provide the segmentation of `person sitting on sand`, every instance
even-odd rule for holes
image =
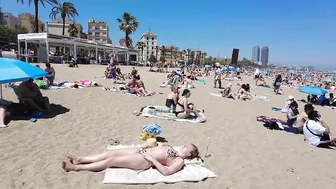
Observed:
[[[43,97],[43,96],[38,86],[33,82],[34,80],[32,79],[28,79],[30,80],[21,83],[18,88],[18,92],[20,99],[27,103],[33,108],[40,112],[47,111],[51,110],[50,109],[49,105],[49,101],[48,97]]]
[[[131,79],[128,82],[125,87],[126,87],[127,92],[131,93],[132,94],[137,94],[141,96],[149,96],[150,94],[146,92],[144,88],[140,86],[137,80],[137,76],[135,75],[133,75]]]
[[[239,89],[237,93],[238,93],[238,99],[245,100],[250,100],[252,99],[251,94],[247,91],[248,89],[245,84],[242,84],[240,89]]]
[[[289,105],[289,109],[287,113],[287,125],[290,127],[292,127],[295,123],[299,115],[298,106],[297,102],[295,101],[294,101]]]
[[[221,91],[223,97],[228,98],[235,99],[235,95],[232,91],[232,83],[229,83],[226,88],[225,87],[223,91]]]
[[[196,116],[202,120],[204,119],[204,118],[200,116],[199,112],[194,104],[188,102],[188,98],[190,97],[191,93],[189,89],[184,89],[181,97],[178,101],[177,103],[175,115],[179,118],[182,119],[187,119],[190,115],[192,113],[196,115]]]
[[[171,87],[171,91],[168,95],[166,99],[166,104],[165,102],[166,107],[171,108],[172,111],[175,111],[176,110],[176,106],[179,98],[179,87],[175,86],[173,86]]]
[[[314,110],[314,108],[312,104],[306,104],[304,107],[304,111],[300,113],[298,117],[297,116],[297,121],[296,126],[298,133],[303,133],[303,128],[304,124],[308,119],[308,115],[310,111]]]
[[[335,137],[331,138],[330,137],[331,132],[328,126],[325,122],[321,120],[321,115],[315,110],[313,110],[308,113],[308,119],[305,123],[303,129],[304,137],[305,139],[308,143],[318,147],[328,147],[331,145],[335,145],[336,139]]]
[[[62,164],[62,168],[66,171],[91,171],[95,172],[102,171],[108,168],[125,168],[135,170],[146,170],[154,166],[162,175],[166,176],[171,175],[179,171],[183,168],[184,164],[184,159],[192,159],[198,156],[199,152],[198,148],[193,144],[187,144],[182,146],[179,150],[175,150],[173,147],[166,145],[154,147],[142,147],[144,148],[137,147],[113,150],[108,151],[100,154],[83,157],[78,157],[67,155],[70,160],[69,162],[63,161]]]
[[[287,113],[288,112],[290,108],[290,104],[295,101],[294,95],[293,97],[291,94],[285,104],[285,107],[280,111],[283,113]]]
[[[120,68],[117,68],[116,71],[116,76],[117,80],[125,80],[125,77],[122,73]]]
[[[46,66],[45,70],[48,74],[49,75],[45,76],[45,79],[44,79],[46,86],[52,86],[55,78],[55,71],[53,67],[52,67],[50,63],[46,63],[45,66]]]

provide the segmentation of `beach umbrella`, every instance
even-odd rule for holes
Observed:
[[[309,79],[309,76],[305,75],[301,77],[304,79]]]
[[[238,72],[237,69],[231,66],[230,65],[229,69],[234,72]]]
[[[300,92],[312,95],[322,95],[327,93],[327,91],[319,87],[313,86],[306,86],[302,87],[298,88],[298,89]]]
[[[210,65],[205,65],[205,68],[209,68],[213,66]]]
[[[228,68],[224,66],[221,66],[221,69],[224,71],[226,71]]]
[[[2,100],[2,84],[21,81],[25,81],[31,78],[33,79],[41,77],[46,76],[48,73],[40,68],[37,67],[25,62],[19,60],[13,59],[4,58],[0,58],[0,96]]]
[[[327,77],[326,78],[325,77],[323,81],[328,82],[333,82],[333,78]]]

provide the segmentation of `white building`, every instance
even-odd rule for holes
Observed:
[[[60,35],[61,37],[63,30],[63,26],[62,19],[57,19],[59,20],[54,20],[50,22],[47,22],[47,33],[49,34],[56,35]],[[75,37],[81,38],[81,33],[83,28],[82,27],[80,24],[78,24],[71,20],[67,20],[66,19],[65,24],[64,36],[70,37],[69,29],[69,25],[74,23],[78,31],[77,35]]]
[[[252,62],[256,63],[260,61],[260,46],[256,44],[256,46],[255,44],[252,48],[252,59],[251,57]]]
[[[141,37],[141,41],[145,43],[145,47],[144,47],[142,60],[147,61],[150,57],[152,55],[156,57],[158,61],[159,58],[157,53],[159,53],[159,48],[157,51],[156,47],[158,46],[157,39],[157,34],[153,33],[150,32],[150,31],[146,31]]]

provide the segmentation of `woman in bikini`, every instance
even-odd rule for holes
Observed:
[[[178,150],[173,149],[172,147],[167,145],[154,147],[150,148],[150,147],[139,148],[135,147],[108,151],[100,154],[90,156],[82,157],[77,157],[68,155],[69,161],[62,161],[62,168],[66,171],[90,171],[97,172],[102,171],[108,168],[126,168],[136,170],[146,170],[152,167],[154,167],[165,176],[173,174],[181,170],[184,165],[184,159],[192,159],[198,156],[199,151],[197,147],[193,143],[184,145]]]
[[[175,113],[177,117],[181,119],[185,119],[189,117],[191,113],[195,114],[197,117],[203,119],[199,114],[199,112],[195,106],[194,104],[188,102],[188,98],[189,98],[191,94],[190,90],[186,89],[184,89],[181,98],[178,100],[176,108],[176,112]]]
[[[49,75],[45,76],[45,82],[47,86],[52,86],[55,78],[55,71],[53,67],[52,68],[50,63],[46,63],[45,66],[46,66],[45,70],[48,74]]]
[[[245,84],[242,84],[240,89],[239,89],[237,93],[238,93],[238,98],[242,100],[251,100],[251,96],[249,92],[247,92],[248,89]]]

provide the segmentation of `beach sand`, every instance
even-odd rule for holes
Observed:
[[[208,122],[201,124],[186,123],[134,116],[132,112],[148,104],[159,105],[164,105],[166,96],[170,89],[157,87],[165,80],[167,74],[154,73],[148,72],[148,68],[138,68],[142,79],[145,83],[147,90],[166,93],[144,98],[107,91],[99,88],[44,90],[41,92],[49,98],[52,103],[69,110],[50,119],[40,119],[35,123],[28,121],[11,121],[8,128],[0,130],[0,189],[29,188],[34,189],[51,188],[64,189],[79,188],[83,189],[132,188],[191,188],[195,189],[214,188],[244,189],[248,188],[336,188],[335,174],[336,166],[332,164],[336,157],[336,151],[317,148],[307,144],[303,139],[303,135],[298,135],[281,131],[271,131],[263,127],[261,123],[256,121],[256,116],[263,115],[285,119],[285,115],[271,110],[272,106],[282,108],[289,95],[293,95],[298,99],[305,99],[307,95],[301,94],[294,89],[284,88],[284,95],[275,96],[271,89],[251,87],[252,93],[259,95],[269,94],[270,101],[257,100],[249,101],[231,100],[212,96],[207,93],[218,92],[213,86],[212,77],[205,78],[206,84],[195,82],[196,89],[192,89],[191,101],[195,103],[198,108],[204,109]],[[196,183],[188,183],[145,185],[116,185],[102,184],[104,172],[95,173],[89,172],[64,172],[61,167],[61,161],[65,159],[66,152],[76,155],[88,155],[103,152],[107,145],[112,143],[111,139],[119,139],[122,144],[137,144],[141,142],[139,138],[143,124],[159,123],[163,129],[162,135],[174,146],[192,142],[196,144],[204,155],[209,136],[211,140],[209,151],[210,157],[204,158],[206,167],[216,173],[219,177]],[[106,66],[90,65],[82,65],[78,68],[70,68],[65,65],[54,65],[56,72],[56,81],[71,81],[83,79],[92,79],[108,87],[119,86],[113,84],[111,80],[103,80],[94,77],[102,77]],[[332,132],[336,132],[336,127],[333,123],[335,111],[330,108],[317,107],[324,119],[329,125]],[[4,99],[8,100],[17,101],[12,89],[4,88],[3,93]],[[253,78],[244,78],[244,82],[254,86]],[[121,67],[123,73],[130,71],[132,67]],[[237,82],[233,82],[234,90],[238,89]],[[303,110],[303,104],[299,103],[300,112]],[[223,81],[225,86],[229,81]]]

